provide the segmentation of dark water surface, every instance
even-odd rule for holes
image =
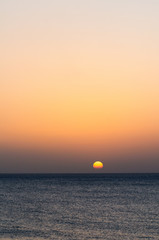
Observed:
[[[89,239],[93,240],[98,239],[108,240],[151,239],[159,240],[159,174],[57,174],[17,175],[4,175],[0,174],[0,239],[19,239],[26,240],[35,239],[39,240],[43,239],[64,240],[82,240]]]

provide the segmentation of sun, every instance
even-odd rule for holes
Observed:
[[[94,161],[93,168],[98,169],[104,168],[103,167],[103,163],[99,161],[96,161],[95,163]]]

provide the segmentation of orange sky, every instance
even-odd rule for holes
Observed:
[[[158,67],[159,59],[159,14],[159,3],[155,1],[110,1],[77,1],[69,0],[66,5],[65,0],[57,1],[28,1],[24,2],[17,0],[13,2],[7,0],[0,3],[1,27],[0,66],[0,147],[23,148],[27,146],[46,149],[68,149],[73,151],[78,148],[85,153],[89,154],[91,148],[97,153],[101,149],[111,148],[112,152],[120,148],[124,151],[128,148],[147,145],[151,149],[158,144],[159,136],[159,73]]]

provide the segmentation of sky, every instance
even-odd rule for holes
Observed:
[[[158,66],[159,60],[159,0],[153,0],[73,0],[6,0],[0,2],[0,173],[11,172],[51,172],[56,173],[67,172],[100,172],[91,167],[94,161],[103,161],[104,167],[101,172],[159,172],[159,70]]]

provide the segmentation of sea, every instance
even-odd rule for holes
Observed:
[[[103,240],[133,240],[150,239],[159,240],[159,174],[0,174],[0,239],[5,240],[81,240],[94,240],[98,239]]]

